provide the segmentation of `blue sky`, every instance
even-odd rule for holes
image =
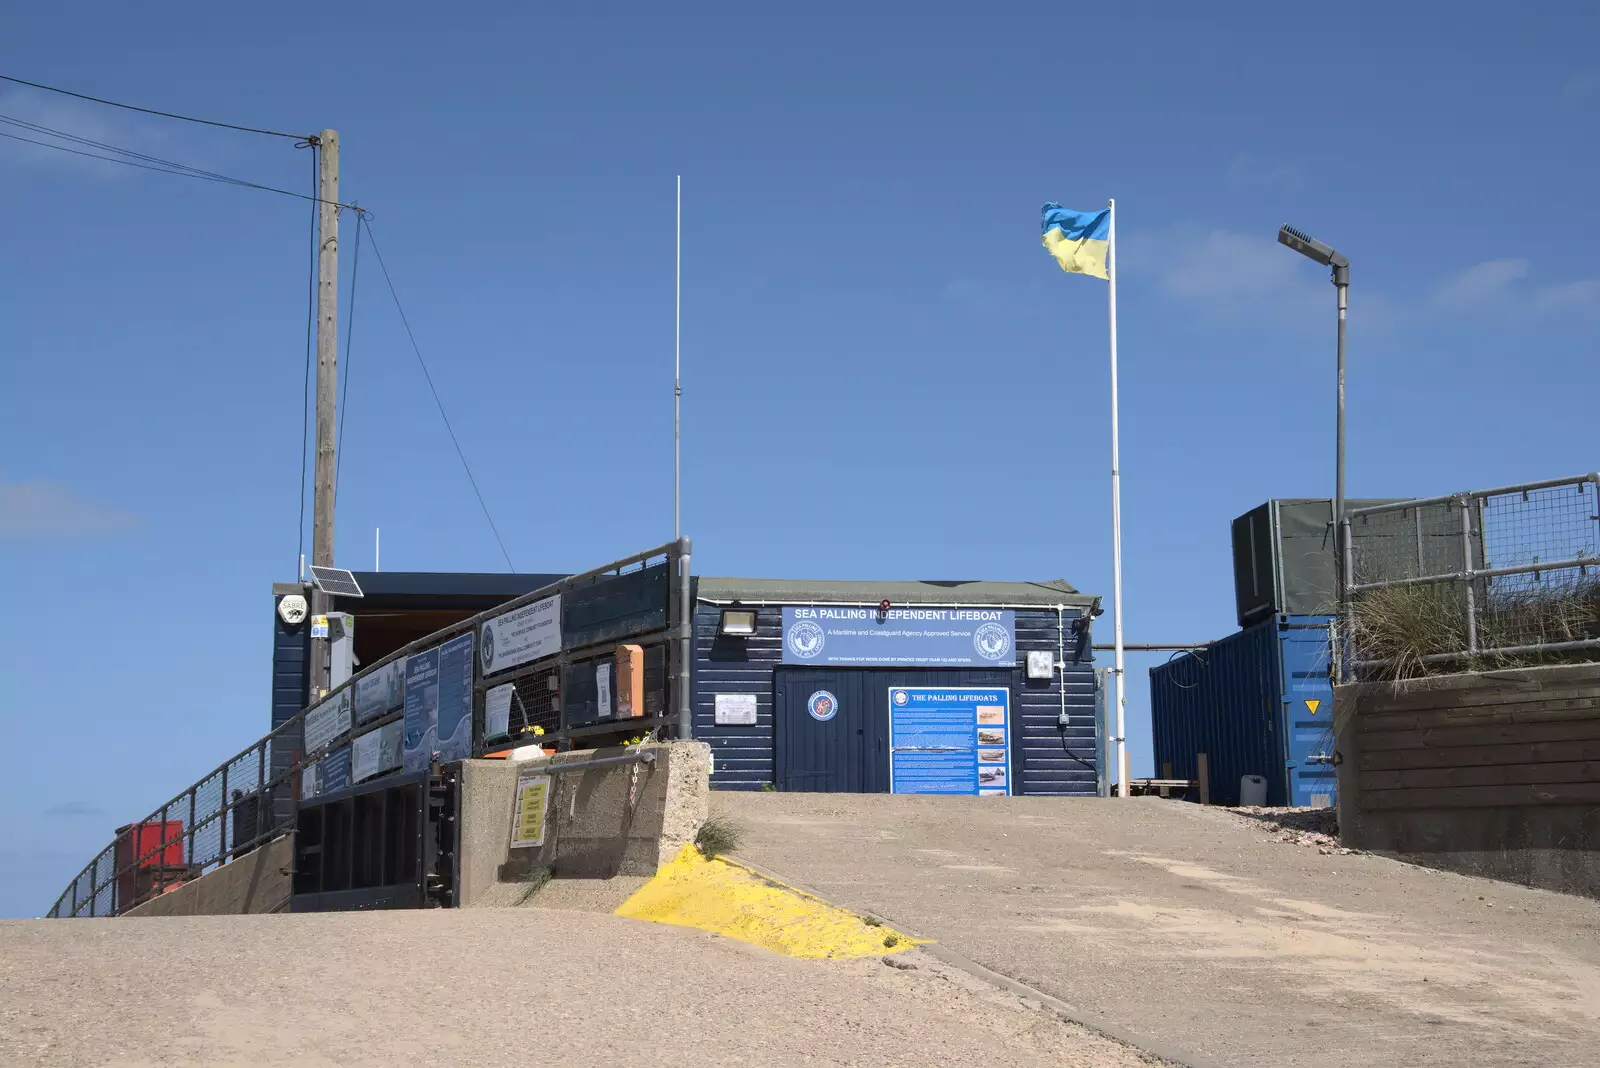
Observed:
[[[1012,8],[1008,15],[867,17],[844,5],[758,17],[710,7],[663,18],[609,5],[605,19],[527,14],[517,6],[227,9],[101,5],[67,14],[36,5],[9,17],[0,73],[245,125],[342,133],[345,197],[366,206],[421,345],[518,569],[581,569],[671,537],[672,178],[684,174],[684,519],[700,573],[791,577],[1068,579],[1089,592],[1110,593],[1105,285],[1059,273],[1037,243],[1039,203],[1119,207],[1127,640],[1216,638],[1234,629],[1227,523],[1265,498],[1331,492],[1333,294],[1324,271],[1273,243],[1288,220],[1350,255],[1350,493],[1355,496],[1428,494],[1594,469],[1592,377],[1600,309],[1595,190],[1600,162],[1600,17],[1588,9],[1459,5],[1446,17],[1393,4],[1329,12],[1263,4],[1182,13]],[[0,702],[10,767],[0,789],[0,915],[37,914],[108,836],[264,733],[268,723],[270,585],[295,573],[308,205],[284,197],[127,170],[0,140],[0,549],[10,606],[0,623]],[[370,256],[362,256],[339,504],[338,562],[368,568],[378,526],[386,569],[499,570],[504,564],[455,457]],[[0,87],[0,113],[274,185],[305,189],[311,161],[287,142],[134,115],[16,87]],[[1146,670],[1161,657],[1129,656],[1135,773],[1149,770]]]

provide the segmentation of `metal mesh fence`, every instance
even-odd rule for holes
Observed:
[[[523,744],[535,744],[540,736],[552,735],[560,728],[560,714],[559,669],[552,668],[520,677],[514,681],[515,691],[510,710],[508,736]]]
[[[115,916],[171,890],[248,851],[280,832],[288,814],[273,802],[281,794],[287,797],[295,769],[293,760],[284,762],[290,766],[273,776],[273,746],[285,744],[281,728],[215,770],[141,820],[118,829],[116,839],[74,878],[47,915],[53,918]]]
[[[1600,485],[1591,475],[1352,510],[1348,520],[1347,626],[1352,664],[1370,674],[1406,675],[1441,669],[1458,670],[1468,661],[1504,665],[1561,657],[1600,655]]]

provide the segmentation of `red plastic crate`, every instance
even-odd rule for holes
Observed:
[[[120,827],[117,831],[116,865],[119,871],[137,862],[140,868],[181,867],[185,862],[182,820],[150,821]]]

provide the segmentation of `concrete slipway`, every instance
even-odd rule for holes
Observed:
[[[1190,1065],[1571,1065],[1600,1063],[1600,903],[1295,845],[1231,813],[1157,800],[713,794],[711,811],[746,825],[740,861],[934,944],[883,959],[799,960],[696,930],[605,915],[636,887],[552,883],[533,908],[0,923],[0,1063],[49,1065],[458,1063],[538,1065],[1135,1065],[1153,1060],[1115,1037]]]
[[[909,934],[939,939],[931,951],[963,958],[1061,1001],[1073,1016],[1189,1063],[1223,1065],[1600,1065],[1600,902],[1424,869],[1370,855],[1341,855],[1290,842],[1231,812],[1156,799],[951,798],[860,795],[723,793],[712,795],[712,811],[747,826],[739,858],[774,872],[842,906],[875,915]]]

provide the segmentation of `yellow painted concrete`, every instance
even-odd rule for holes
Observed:
[[[848,959],[881,956],[911,948],[918,941],[884,926],[870,926],[859,916],[724,859],[706,859],[690,844],[615,911],[616,915],[672,925],[692,927],[729,937],[792,957],[811,959]]]

